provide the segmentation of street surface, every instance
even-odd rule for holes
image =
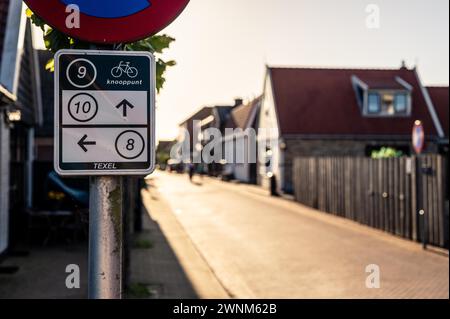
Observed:
[[[194,177],[194,183],[190,183],[187,176],[157,172],[148,181],[169,204],[172,211],[221,284],[232,297],[239,298],[449,298],[449,261],[447,253],[422,251],[420,245],[357,224],[353,222],[321,213],[309,208],[282,198],[270,198],[263,190],[254,186],[226,183],[208,178]],[[380,289],[367,289],[366,284],[366,265],[375,264],[380,267]],[[144,198],[148,206],[152,207],[152,198]]]

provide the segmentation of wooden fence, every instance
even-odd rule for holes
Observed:
[[[426,237],[429,244],[448,248],[449,225],[448,220],[447,174],[446,170],[448,166],[444,157],[437,155],[427,155],[409,158],[374,159],[359,157],[324,157],[296,158],[294,162],[293,173],[295,199],[299,202],[328,213],[350,219],[369,226],[406,238],[418,241],[422,240],[422,226],[426,225]],[[418,205],[424,209],[425,217],[418,215]]]

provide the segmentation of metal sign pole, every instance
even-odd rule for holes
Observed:
[[[89,299],[118,299],[122,298],[123,241],[123,181],[121,176],[148,175],[154,170],[155,158],[154,134],[155,63],[155,57],[147,52],[120,52],[108,50],[60,50],[55,57],[55,139],[54,168],[62,176],[91,176],[90,190],[89,267]]]
[[[422,241],[423,249],[427,249],[427,235],[428,237],[427,229],[428,227],[427,222],[427,218],[424,205],[423,198],[423,189],[422,185],[423,175],[425,174],[424,169],[422,165],[421,154],[424,148],[425,142],[425,134],[423,125],[421,121],[417,120],[414,124],[413,128],[412,137],[412,142],[414,150],[416,154],[416,197],[417,215],[418,225],[421,230],[421,236]]]
[[[123,207],[122,203],[123,197],[123,181],[121,177],[113,176],[105,176],[103,177],[90,177],[90,194],[89,209],[90,213],[89,236],[89,279],[88,294],[90,299],[122,299],[122,286],[123,236],[123,217],[122,219]]]
[[[427,222],[427,218],[424,206],[423,197],[423,188],[422,183],[424,171],[421,160],[420,155],[416,155],[416,191],[417,189],[416,199],[419,223],[421,231],[422,246],[425,251],[427,248],[427,226],[428,228]]]
[[[90,299],[122,299],[122,265],[123,243],[122,211],[122,178],[115,176],[105,176],[103,177],[90,177],[90,195],[89,246],[89,280],[88,293]]]

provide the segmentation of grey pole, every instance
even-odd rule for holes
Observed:
[[[89,232],[89,278],[88,293],[90,299],[122,299],[122,265],[123,243],[122,206],[122,177],[112,176],[110,177],[90,177]]]
[[[418,214],[418,222],[421,229],[422,245],[424,250],[428,249],[427,248],[427,229],[428,225],[426,220],[427,218],[424,207],[423,198],[423,189],[422,182],[424,171],[421,160],[420,155],[416,155],[416,203]]]
[[[420,217],[422,220],[422,246],[425,251],[427,248],[427,235],[428,237],[427,230],[427,217],[425,212],[422,208],[419,212]]]

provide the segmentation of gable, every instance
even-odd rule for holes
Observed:
[[[3,93],[9,96],[8,106],[12,110],[20,110],[21,116],[21,121],[28,124],[39,123],[41,120],[41,95],[38,91],[39,81],[38,63],[33,44],[31,23],[26,18],[22,1],[18,0],[0,0],[0,83]]]
[[[0,0],[0,64],[1,66],[1,62],[3,49],[4,38],[6,30],[6,24],[8,16],[9,0]]]
[[[255,116],[260,106],[261,101],[262,97],[259,97],[250,102],[236,107],[231,111],[230,116],[226,123],[225,127],[234,129],[239,128],[243,130],[250,128],[254,125]]]
[[[0,83],[13,94],[17,95],[20,67],[20,62],[24,47],[24,41],[26,25],[26,17],[23,8],[23,3],[19,0],[10,1],[0,0],[3,1],[3,9],[7,11],[3,13],[6,18],[3,22],[3,30],[0,29],[2,40],[2,49],[0,52]]]
[[[258,128],[262,129],[258,132],[258,138],[262,139],[273,140],[278,139],[280,135],[279,118],[278,120],[277,108],[275,104],[275,99],[273,93],[274,92],[272,76],[270,68],[268,69],[266,75],[264,83],[264,93],[260,108]]]

